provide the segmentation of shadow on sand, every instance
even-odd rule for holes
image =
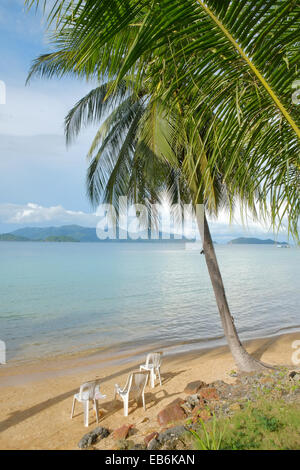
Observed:
[[[39,403],[25,410],[17,410],[10,413],[9,417],[0,423],[0,432],[3,432],[13,426],[15,426],[37,414],[42,412],[50,407],[54,406],[68,398],[73,397],[74,394],[78,392],[79,384],[78,387]],[[99,408],[106,411],[102,418],[103,419],[117,412],[123,407],[123,403],[117,400],[113,400],[108,402],[99,402]],[[151,407],[158,403],[159,399],[156,395],[163,394],[166,396],[172,396],[177,394],[168,395],[165,390],[160,389],[156,392],[145,392],[146,405],[148,409],[148,403],[152,403]],[[175,373],[169,372],[162,374],[162,385],[170,381],[174,377],[186,371],[180,371]],[[102,383],[104,383],[120,376],[120,372],[116,372],[102,379]],[[129,367],[121,372],[122,375],[133,371],[137,367]],[[129,411],[130,415],[137,407],[133,410]],[[73,416],[78,416],[83,413],[79,413]],[[71,402],[70,404],[70,411],[71,409]],[[94,424],[95,421],[90,424]]]

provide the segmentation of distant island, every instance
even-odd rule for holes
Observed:
[[[66,226],[50,227],[27,227],[16,230],[10,233],[0,234],[0,241],[25,242],[87,242],[92,243],[115,242],[121,243],[132,242],[136,242],[140,243],[147,242],[180,243],[188,241],[192,241],[185,238],[176,239],[172,233],[168,238],[166,238],[167,234],[159,232],[159,238],[155,239],[150,239],[150,233],[148,239],[144,239],[140,238],[136,240],[131,239],[129,235],[125,239],[126,232],[118,228],[119,236],[117,239],[106,239],[102,240],[97,237],[96,228],[84,227],[77,225],[64,225]]]
[[[0,241],[31,241],[28,238],[20,236],[15,235],[11,233],[6,233],[4,234],[0,234]]]
[[[44,242],[77,242],[80,240],[77,240],[70,236],[49,236],[43,239],[31,239],[27,237],[16,235],[12,233],[7,233],[5,234],[0,234],[0,241],[4,241],[23,242],[35,241]]]
[[[228,242],[228,244],[257,244],[276,245],[288,245],[288,243],[284,242],[280,242],[270,239],[246,238],[248,237],[239,237]]]
[[[144,239],[140,238],[136,240],[131,239],[129,235],[125,239],[126,232],[118,228],[119,237],[115,239],[106,239],[102,240],[97,237],[96,228],[86,227],[75,225],[64,225],[66,226],[38,227],[27,227],[8,233],[0,234],[0,241],[21,242],[65,242],[74,243],[78,242],[99,243],[130,243],[134,242],[141,243],[149,242],[172,243],[192,242],[195,240],[184,238],[178,239],[172,234],[167,238],[168,234],[159,232],[159,238],[155,239],[150,239],[150,232],[148,239]],[[226,244],[249,244],[289,246],[287,242],[280,242],[270,239],[265,239],[241,237],[230,241]],[[213,243],[218,244],[215,240]]]
[[[44,239],[43,241],[48,242],[79,242],[79,240],[77,240],[70,236],[53,236],[53,235]]]

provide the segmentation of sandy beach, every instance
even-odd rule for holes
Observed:
[[[78,442],[83,435],[96,427],[95,416],[91,410],[89,428],[84,428],[82,406],[78,404],[72,421],[70,415],[73,395],[77,392],[82,382],[98,378],[102,380],[101,392],[107,395],[106,399],[98,403],[101,410],[100,425],[113,430],[126,423],[134,425],[137,440],[141,440],[148,434],[158,428],[156,417],[158,412],[175,398],[184,396],[183,390],[188,382],[200,379],[208,383],[217,380],[223,380],[229,383],[235,380],[228,374],[235,368],[234,362],[226,346],[216,348],[164,356],[162,368],[162,388],[158,385],[152,390],[148,385],[146,393],[146,412],[134,402],[130,405],[128,417],[124,417],[121,400],[113,401],[114,384],[124,385],[128,373],[136,368],[144,360],[133,360],[125,355],[115,355],[111,362],[107,356],[96,352],[86,352],[85,354],[45,359],[27,364],[9,364],[0,368],[0,449],[76,449]],[[245,343],[249,352],[266,363],[288,365],[292,368],[291,358],[293,351],[292,342],[300,339],[300,332],[267,338],[252,340]],[[101,442],[102,448],[114,448],[114,442],[111,436]],[[148,418],[147,422],[141,423],[144,417]],[[141,351],[137,359],[144,357]]]

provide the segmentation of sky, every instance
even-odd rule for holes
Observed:
[[[96,85],[73,78],[55,79],[34,79],[25,87],[25,82],[32,61],[39,55],[50,51],[42,15],[33,10],[28,12],[23,8],[24,0],[0,0],[0,83],[4,82],[6,89],[6,103],[0,105],[0,233],[8,232],[26,226],[43,226],[73,224],[88,226],[95,226],[98,219],[87,198],[85,184],[87,164],[86,154],[96,129],[86,129],[70,148],[66,148],[63,129],[64,118],[68,111],[78,100],[92,89]],[[219,219],[210,221],[214,240],[225,242],[236,236],[257,236],[261,238],[273,238],[273,233],[267,233],[266,227],[249,219],[247,229],[243,226],[238,214],[230,226],[228,214],[222,213]],[[279,238],[286,241],[286,237],[283,232]]]

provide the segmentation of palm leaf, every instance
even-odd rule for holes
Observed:
[[[235,0],[222,1],[218,0],[177,0],[110,2],[88,0],[80,3],[75,15],[69,2],[55,2],[67,12],[59,17],[57,33],[53,38],[54,44],[62,46],[57,57],[35,65],[32,73],[53,73],[56,67],[59,73],[74,72],[78,74],[119,76],[114,87],[129,73],[135,72],[137,88],[146,81],[149,95],[154,95],[172,112],[179,104],[184,110],[184,128],[194,128],[194,135],[200,134],[205,149],[209,143],[206,172],[202,172],[202,181],[198,180],[199,187],[209,184],[204,175],[218,171],[222,173],[223,180],[234,195],[239,191],[242,197],[248,196],[253,211],[257,202],[254,196],[259,195],[260,207],[263,213],[270,209],[274,223],[283,220],[283,215],[287,215],[290,229],[296,234],[299,214],[299,112],[292,100],[292,85],[298,75],[300,6],[294,0],[249,0],[242,2]],[[214,117],[203,135],[203,123],[209,111]],[[199,165],[190,151],[189,168]],[[58,14],[56,9],[52,14],[52,19]]]

